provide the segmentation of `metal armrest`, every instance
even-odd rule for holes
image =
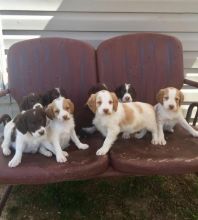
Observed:
[[[198,88],[198,82],[187,79],[184,79],[184,83],[194,87]]]
[[[191,103],[188,108],[186,116],[186,119],[189,124],[191,117],[193,109],[196,107],[197,109],[195,116],[193,120],[193,126],[197,126],[196,125],[198,118],[198,102],[194,103]]]

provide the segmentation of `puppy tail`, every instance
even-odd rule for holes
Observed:
[[[7,114],[3,114],[2,116],[1,114],[0,121],[0,125],[2,122],[4,126],[10,121],[12,120],[10,116]]]

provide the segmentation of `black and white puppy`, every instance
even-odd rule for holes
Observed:
[[[52,153],[45,149],[46,148],[41,147],[42,143],[42,142],[46,142],[47,135],[46,134],[46,115],[45,111],[41,108],[37,108],[25,111],[16,116],[14,119],[7,123],[4,129],[4,138],[3,142],[1,146],[3,151],[3,154],[6,156],[11,154],[10,146],[14,148],[15,150],[15,154],[11,161],[9,162],[8,166],[10,167],[14,167],[18,166],[21,162],[23,152],[28,153],[35,153],[38,151],[42,154],[46,156],[52,156]]]
[[[25,111],[31,109],[37,104],[42,104],[42,96],[38,94],[32,93],[28,94],[28,95],[23,97],[22,101],[19,106],[20,110],[21,111]]]
[[[133,88],[131,84],[124,83],[126,84],[123,84],[117,88],[116,87],[115,92],[120,102],[126,103],[127,102],[131,102],[136,100],[136,92],[134,88]]]
[[[47,91],[42,97],[42,103],[44,107],[46,107],[51,103],[57,98],[61,96],[66,98],[66,93],[64,89],[62,88],[54,88],[52,89]]]

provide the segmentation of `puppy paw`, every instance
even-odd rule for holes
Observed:
[[[52,157],[53,154],[51,153],[53,152],[47,151],[46,152],[42,154],[47,157]]]
[[[123,133],[122,136],[123,139],[130,139],[130,133]]]
[[[148,130],[144,129],[140,131],[136,133],[135,133],[134,137],[137,139],[140,139],[144,137],[147,132],[147,131]]]
[[[68,157],[69,155],[66,151],[62,151],[65,157]]]
[[[77,147],[80,149],[85,149],[89,148],[89,145],[85,144],[82,144],[82,143]]]
[[[60,154],[56,156],[56,161],[59,163],[63,163],[67,161],[67,159],[65,155],[64,154]]]
[[[14,167],[18,166],[21,162],[21,160],[17,158],[13,158],[8,164],[8,166],[12,168],[13,167]]]
[[[154,139],[153,138],[151,142],[154,146],[155,145],[159,144],[158,140]]]
[[[8,148],[4,148],[2,149],[3,151],[3,155],[7,156],[11,154],[11,150]]]
[[[166,141],[163,137],[162,139],[159,139],[158,142],[159,145],[166,145],[167,142]]]
[[[105,150],[107,149],[101,147],[96,153],[97,157],[98,156],[106,155],[108,151],[109,150]]]

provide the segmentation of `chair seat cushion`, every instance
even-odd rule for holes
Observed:
[[[57,163],[55,157],[49,158],[37,153],[35,154],[23,154],[22,161],[20,165],[14,168],[9,168],[8,165],[9,160],[14,156],[5,157],[0,151],[0,183],[13,184],[40,184],[58,182],[66,180],[72,180],[87,179],[92,178],[104,172],[108,167],[108,155],[100,157],[96,156],[97,147],[101,146],[103,139],[95,137],[91,137],[91,138],[81,141],[90,145],[89,149],[85,150],[80,150],[73,144],[67,149],[66,149],[69,154],[68,161],[64,163]]]
[[[118,139],[112,148],[110,154],[112,166],[116,170],[129,173],[133,175],[150,175],[159,174],[163,175],[176,174],[180,174],[198,171],[198,138],[193,137],[188,134],[183,128],[176,127],[174,133],[166,133],[165,135],[167,142],[166,146],[152,145],[151,142],[151,135],[147,134],[145,138],[138,140],[134,138],[127,140]]]

